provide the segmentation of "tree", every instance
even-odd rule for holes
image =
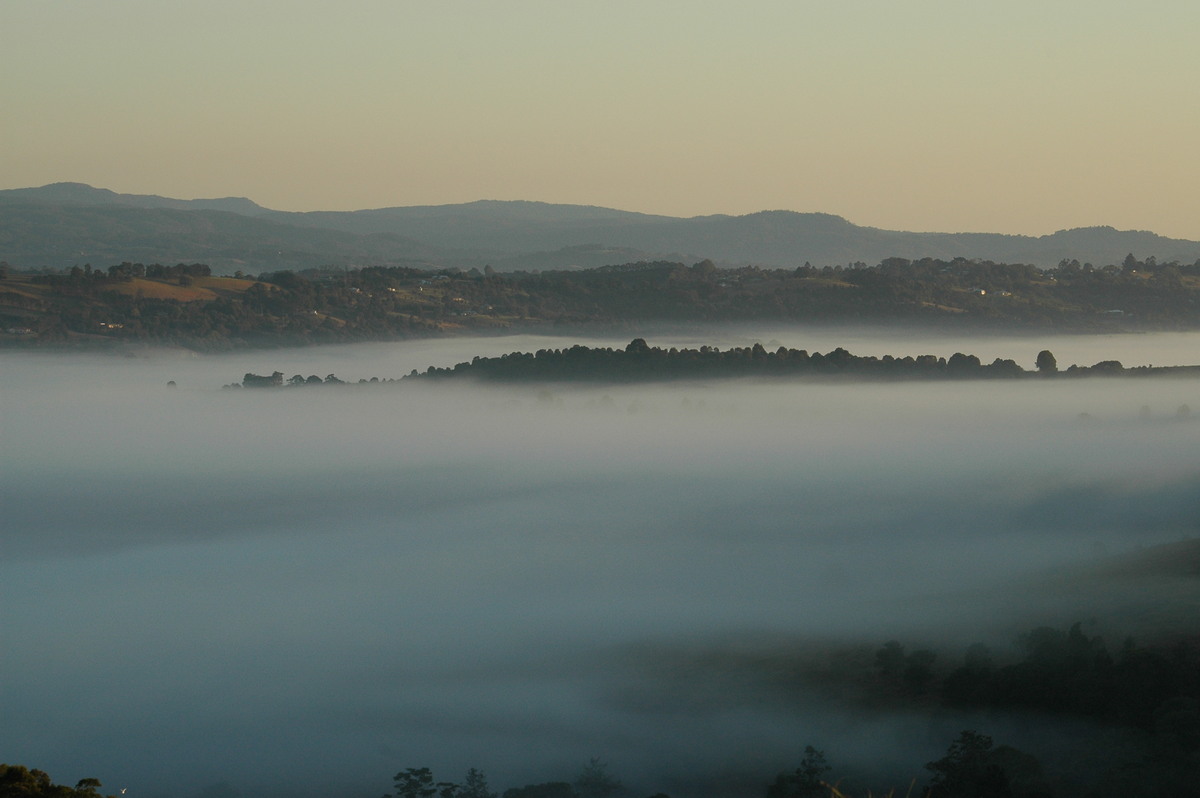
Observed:
[[[650,353],[650,348],[644,338],[635,338],[625,347],[625,352],[629,354],[645,355]]]
[[[624,789],[623,785],[609,773],[607,764],[597,758],[591,758],[581,771],[575,782],[576,793],[582,798],[605,798],[620,792]]]
[[[489,789],[485,775],[480,771],[474,768],[470,768],[466,774],[462,788],[458,795],[459,798],[497,798],[497,794]]]
[[[283,374],[277,371],[268,376],[263,376],[250,373],[245,373],[242,383],[244,387],[276,387],[283,384]]]
[[[805,747],[805,753],[798,768],[792,773],[781,773],[767,790],[767,798],[813,798],[824,795],[827,789],[824,785],[825,776],[831,769],[823,752],[810,745]]]
[[[897,641],[893,640],[885,643],[882,648],[877,651],[875,657],[877,666],[884,677],[895,677],[900,675],[904,664],[904,646]]]
[[[503,794],[503,798],[578,798],[571,784],[564,782],[549,782],[527,785],[523,787],[506,790]]]
[[[950,746],[945,757],[925,766],[935,774],[928,789],[928,798],[1042,798],[1048,794],[1043,780],[1040,762],[1033,756],[1007,745],[993,747],[992,737],[965,729]]]
[[[964,664],[947,676],[942,685],[943,696],[952,704],[978,704],[987,700],[989,686],[992,678],[993,663],[990,649],[981,643],[975,643],[968,647],[964,659]]]
[[[395,798],[432,798],[439,792],[433,781],[432,771],[428,768],[409,768],[394,775]]]
[[[964,354],[960,352],[951,356],[947,362],[947,367],[949,371],[956,373],[969,373],[981,367],[981,361],[977,356]]]
[[[467,773],[468,781],[465,786],[452,782],[434,782],[432,771],[428,768],[408,768],[394,775],[395,791],[394,798],[459,798],[466,796],[473,798],[495,798],[495,794],[487,791],[487,785],[482,773],[472,769]],[[390,794],[382,798],[393,798]],[[472,788],[476,792],[467,792]]]
[[[923,692],[933,676],[932,666],[936,658],[936,653],[926,648],[912,652],[905,660],[905,665],[903,673],[904,682],[915,692]]]
[[[36,769],[30,769],[20,765],[0,764],[0,798],[102,798],[98,790],[102,786],[100,780],[93,778],[80,779],[74,788],[53,783],[46,772]]]
[[[989,753],[992,749],[993,742],[992,737],[965,729],[950,746],[945,756],[937,761],[928,763],[925,767],[934,773],[928,792],[930,798],[1008,798],[1012,795],[1007,776],[999,766],[992,762]]]
[[[1052,353],[1048,350],[1043,350],[1038,353],[1036,361],[1036,367],[1040,373],[1046,374],[1058,372],[1056,359]]]

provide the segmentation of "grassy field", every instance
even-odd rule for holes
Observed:
[[[149,299],[173,300],[182,302],[201,301],[209,301],[221,296],[230,296],[242,293],[256,281],[226,277],[198,277],[193,279],[191,285],[181,286],[176,281],[135,278],[128,282],[116,283],[105,287],[106,291],[132,296],[138,296]]]

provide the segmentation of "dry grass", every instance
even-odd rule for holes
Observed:
[[[803,280],[809,285],[826,288],[844,288],[853,289],[859,287],[854,284],[835,277],[808,277]]]
[[[140,296],[147,299],[173,300],[183,302],[208,301],[221,297],[239,296],[258,281],[228,277],[194,277],[190,286],[179,286],[177,282],[142,278],[136,278],[130,281],[105,285],[103,290],[131,296]]]
[[[194,278],[193,287],[206,289],[218,295],[225,296],[233,296],[245,292],[258,281],[249,279],[242,279],[231,277],[223,277],[211,276]]]
[[[218,296],[214,291],[196,285],[184,286],[160,281],[141,278],[136,278],[130,281],[111,284],[104,287],[105,291],[131,296],[139,296],[146,299],[152,299],[173,300],[183,302],[214,300]]]
[[[966,313],[965,309],[957,307],[925,301],[922,301],[920,304],[925,307],[932,308],[940,311],[952,313]]]
[[[43,298],[47,292],[48,286],[31,283],[26,280],[10,278],[0,283],[0,294],[6,293],[10,293],[29,298]]]

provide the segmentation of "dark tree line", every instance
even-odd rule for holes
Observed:
[[[436,781],[430,768],[408,768],[394,775],[394,792],[382,798],[616,798],[627,793],[622,783],[611,775],[606,764],[594,757],[582,769],[574,782],[555,781],[532,784],[508,789],[501,795],[490,790],[485,774],[474,767],[468,770],[462,782]]]
[[[420,376],[433,379],[462,376],[493,380],[573,381],[578,380],[632,381],[652,379],[684,379],[759,376],[844,376],[882,378],[953,378],[1014,377],[1026,374],[1014,361],[998,359],[986,366],[975,356],[958,353],[947,359],[929,355],[894,357],[855,356],[841,347],[825,354],[781,347],[769,352],[759,342],[751,347],[724,349],[706,346],[695,349],[663,349],[650,346],[639,337],[622,349],[575,346],[563,349],[545,349],[532,353],[513,353],[492,358],[478,357],[450,368],[431,367]]]
[[[966,729],[949,746],[944,756],[923,766],[930,774],[928,782],[917,789],[917,778],[913,779],[907,794],[927,798],[1052,798],[1053,794],[1036,757],[1007,745],[995,746],[990,736]],[[475,769],[470,769],[462,783],[436,781],[430,768],[409,768],[394,775],[395,792],[382,798],[632,798],[637,795],[612,776],[603,762],[593,758],[573,782],[555,781],[538,783],[507,789],[501,794],[491,791],[483,774]],[[762,791],[764,798],[850,798],[839,788],[841,783],[824,752],[808,744],[796,769],[781,772]],[[658,792],[648,798],[670,798],[666,793]]]
[[[1019,636],[1016,661],[1002,662],[988,647],[977,643],[967,648],[958,667],[936,669],[937,654],[927,648],[909,652],[897,641],[889,641],[876,652],[875,662],[880,684],[894,695],[923,703],[933,699],[949,708],[985,713],[1000,712],[1083,719],[1101,728],[1122,729],[1124,743],[1107,752],[1111,768],[1097,781],[1122,785],[1119,791],[1109,793],[1102,784],[1086,795],[1200,795],[1200,705],[1200,654],[1193,639],[1184,638],[1165,644],[1140,646],[1130,638],[1113,651],[1100,636],[1087,636],[1078,622],[1065,631],[1043,626]],[[977,758],[981,774],[998,763],[979,754],[980,741],[963,740],[960,756]],[[968,793],[932,791],[934,798]],[[980,795],[1018,795],[981,789]]]
[[[429,367],[425,372],[409,374],[410,378],[437,379],[464,377],[500,381],[631,381],[752,377],[800,377],[878,379],[1007,379],[1036,376],[1045,377],[1059,375],[1072,377],[1125,375],[1178,374],[1200,372],[1200,367],[1136,367],[1127,369],[1117,361],[1104,361],[1089,367],[1073,366],[1059,373],[1053,354],[1044,349],[1037,357],[1037,374],[1024,370],[1014,360],[998,358],[984,365],[977,356],[957,353],[948,358],[931,355],[905,356],[857,356],[840,347],[825,354],[781,347],[769,352],[761,343],[724,350],[707,346],[691,349],[651,347],[639,337],[622,349],[576,346],[560,349],[545,349],[530,353],[515,352],[491,358],[477,357],[450,367]]]
[[[939,686],[941,697],[952,706],[1032,709],[1054,713],[1074,715],[1129,726],[1161,736],[1163,742],[1194,748],[1200,747],[1200,655],[1186,639],[1167,647],[1144,647],[1129,639],[1112,652],[1101,637],[1085,635],[1079,622],[1066,631],[1041,626],[1020,637],[1018,644],[1023,657],[1017,662],[997,666],[987,648],[977,645],[968,650],[961,665],[946,675]]]
[[[1025,371],[1014,360],[997,358],[990,364],[983,364],[977,356],[957,353],[948,358],[931,355],[905,356],[857,356],[840,347],[825,354],[781,347],[769,352],[760,344],[723,350],[703,345],[697,349],[657,348],[638,338],[622,349],[576,345],[567,348],[508,353],[497,357],[477,357],[450,367],[429,366],[423,373],[416,370],[400,378],[359,379],[358,383],[388,384],[403,380],[441,380],[464,378],[508,382],[629,382],[745,378],[795,378],[881,380],[944,380],[1114,376],[1189,375],[1200,373],[1200,366],[1138,367],[1127,368],[1117,361],[1103,361],[1087,368],[1075,365],[1059,372],[1053,354],[1045,349],[1036,356],[1036,372]],[[225,387],[278,387],[286,385],[281,371],[269,376],[245,373],[242,383]],[[285,381],[289,387],[345,383],[332,374],[325,377],[296,375]],[[1181,416],[1186,416],[1187,408],[1181,408]]]
[[[94,778],[86,778],[79,781],[73,788],[65,785],[54,784],[47,772],[18,765],[0,764],[0,798],[102,798],[99,789],[102,785],[100,781]]]

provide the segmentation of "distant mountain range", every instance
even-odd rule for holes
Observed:
[[[219,273],[274,271],[325,266],[410,265],[424,268],[490,266],[500,271],[587,268],[646,260],[699,261],[708,258],[720,264],[773,267],[874,264],[888,257],[951,259],[957,257],[1050,267],[1067,258],[1100,265],[1119,264],[1127,254],[1185,263],[1200,261],[1200,242],[1168,238],[1145,231],[1121,231],[1108,227],[1077,228],[1039,237],[981,233],[913,233],[858,226],[833,214],[766,211],[740,216],[719,215],[684,218],[643,214],[598,207],[519,201],[482,201],[454,205],[401,207],[343,212],[286,212],[267,209],[245,198],[181,200],[151,195],[122,194],[77,183],[57,183],[42,187],[0,191],[0,259],[18,268],[63,268],[90,263],[99,268],[126,261],[165,264],[203,262]]]

